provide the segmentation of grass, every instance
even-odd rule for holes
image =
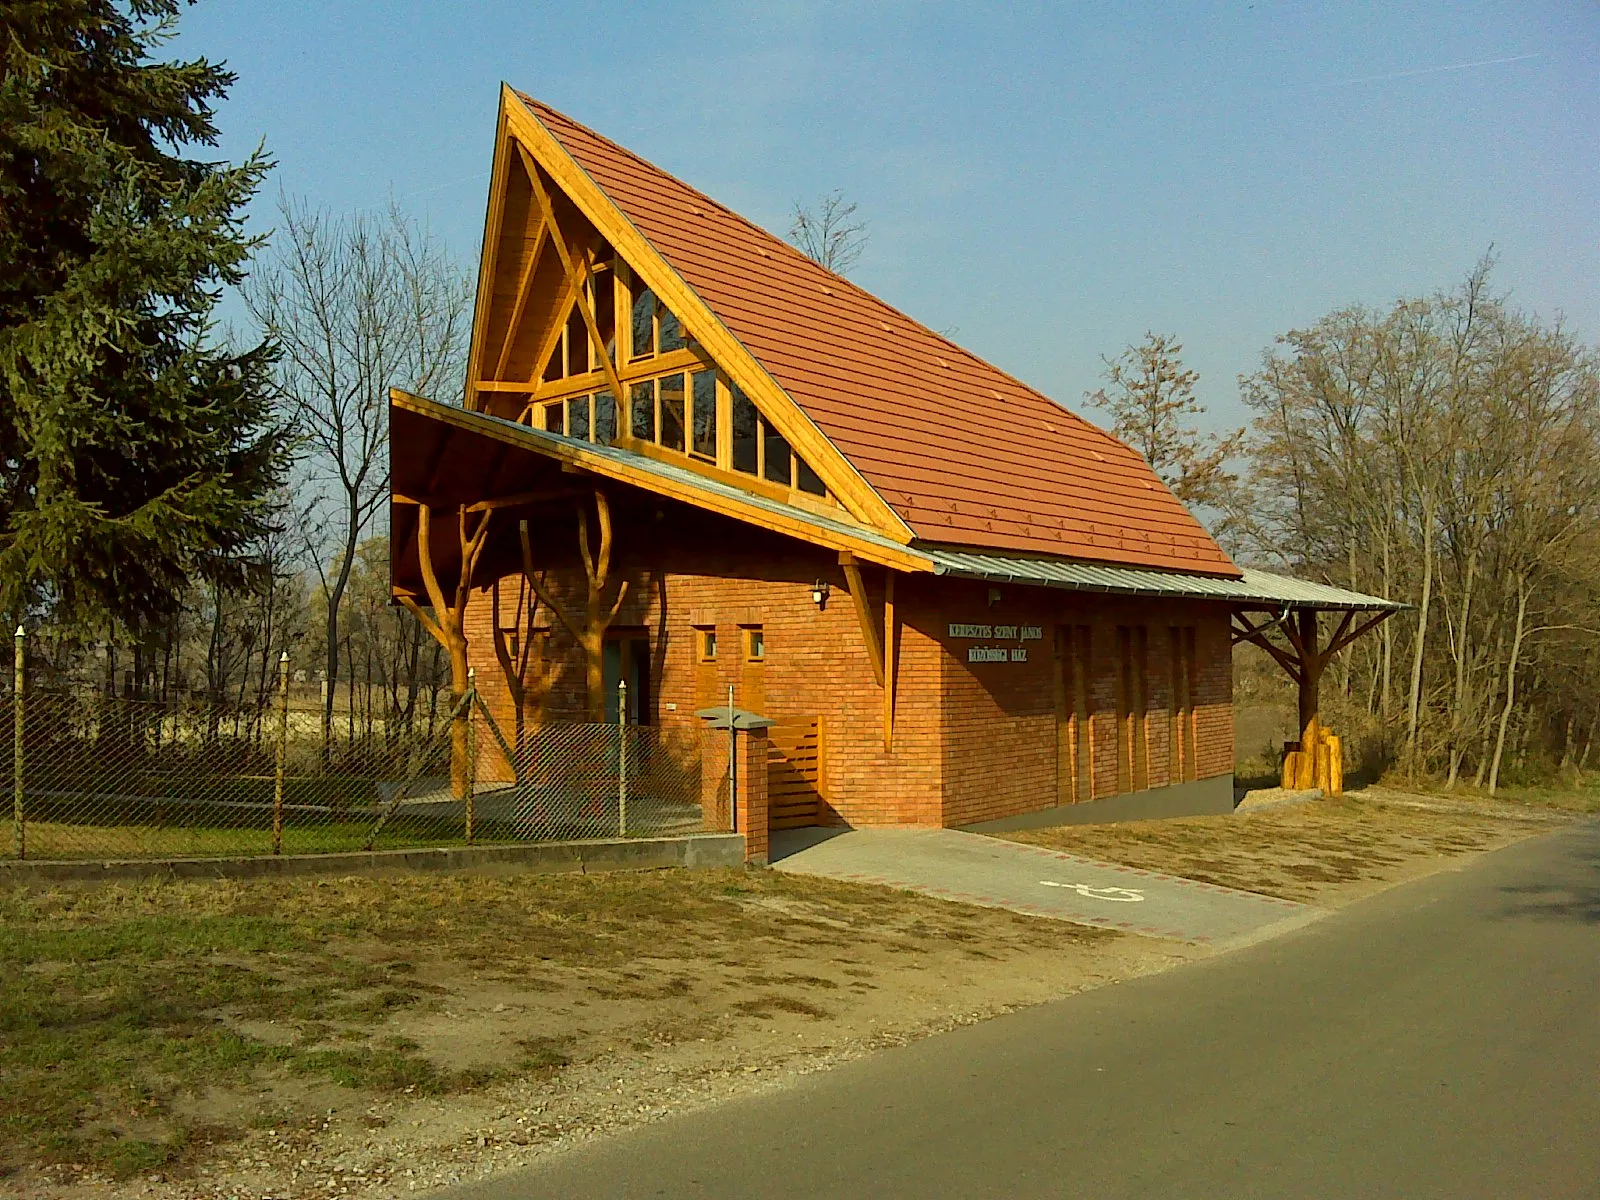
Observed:
[[[392,1029],[395,1018],[439,1012],[487,983],[506,980],[528,993],[556,970],[586,978],[595,1004],[614,988],[625,1004],[699,1006],[710,1001],[744,1018],[768,1021],[783,1013],[820,1019],[826,1010],[795,993],[806,983],[837,985],[792,971],[794,952],[854,955],[869,943],[902,952],[956,944],[1055,948],[1105,937],[1094,931],[875,888],[768,873],[723,871],[491,877],[433,874],[386,877],[157,882],[78,889],[0,891],[0,1175],[54,1163],[120,1177],[158,1168],[177,1172],[241,1130],[186,1122],[185,1113],[200,1110],[199,1087],[265,1095],[271,1081],[343,1086],[369,1094],[443,1094],[562,1071],[581,1049],[545,1028],[505,1041],[509,1053],[491,1069],[458,1070]],[[752,1001],[742,978],[760,979],[763,991]]]

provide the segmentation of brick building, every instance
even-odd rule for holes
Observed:
[[[465,406],[395,393],[392,408],[394,586],[399,599],[457,613],[435,629],[506,722],[514,709],[508,662],[524,681],[524,720],[695,725],[697,710],[728,702],[772,718],[773,811],[746,830],[753,858],[765,853],[766,826],[824,823],[958,825],[1224,811],[1232,806],[1231,644],[1286,633],[1270,646],[1310,690],[1310,746],[1315,740],[1315,677],[1331,652],[1396,607],[1383,600],[1238,568],[1136,454],[1106,433],[841,278],[664,172],[520,93],[503,91]],[[1319,642],[1318,612],[1344,614],[1332,638]]]

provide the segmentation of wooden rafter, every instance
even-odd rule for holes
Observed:
[[[519,330],[524,310],[532,288],[535,271],[549,233],[548,225],[541,221],[536,232],[533,246],[527,257],[505,333],[492,377],[497,382],[503,376]],[[542,369],[543,364],[539,363],[535,370]],[[481,384],[479,390],[485,390]]]
[[[588,297],[589,260],[587,255],[574,256],[570,251],[564,234],[556,218],[553,201],[541,178],[536,164],[525,146],[519,140],[517,148],[546,225],[551,233],[551,240],[557,251],[577,308],[584,322],[608,383],[619,405],[625,401],[625,392],[605,343]]]
[[[868,651],[876,683],[881,687],[885,686],[885,660],[882,641],[871,612],[864,584],[856,557],[852,552],[844,551],[839,554],[839,561],[845,575],[864,641]]]
[[[572,488],[552,490],[532,491],[487,499],[462,506],[464,511],[473,514],[499,509],[544,503],[556,500],[569,499],[588,493]],[[433,498],[417,498],[395,492],[391,497],[394,503],[407,506],[426,506],[436,508],[446,507],[448,502]]]

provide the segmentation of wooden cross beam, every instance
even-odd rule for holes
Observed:
[[[540,208],[545,224],[551,232],[551,239],[567,277],[570,292],[575,295],[575,304],[584,322],[609,385],[619,406],[626,402],[626,395],[588,299],[589,264],[587,255],[574,256],[556,219],[553,201],[541,178],[537,167],[527,149],[518,141],[517,148]],[[543,367],[541,362],[535,369],[536,374]]]

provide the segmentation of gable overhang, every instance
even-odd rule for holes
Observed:
[[[554,468],[576,484],[585,476],[623,484],[830,550],[854,555],[860,561],[903,572],[932,572],[930,559],[879,533],[738,489],[677,465],[537,429],[530,426],[392,389],[390,394],[392,519],[394,582],[403,591],[404,564],[414,559],[415,521],[407,519],[418,501],[440,508],[501,503],[514,508],[525,487],[518,461]],[[541,494],[536,489],[528,503],[535,503]]]
[[[844,509],[857,522],[904,546],[913,541],[913,530],[820,429],[788,393],[547,128],[513,88],[503,82],[469,356],[468,405],[475,410],[482,407],[476,396],[479,381],[493,382],[485,368],[491,349],[487,344],[498,279],[504,202],[512,173],[538,166],[583,218],[605,239],[668,307],[721,370],[756,403],[764,415],[819,476]]]

